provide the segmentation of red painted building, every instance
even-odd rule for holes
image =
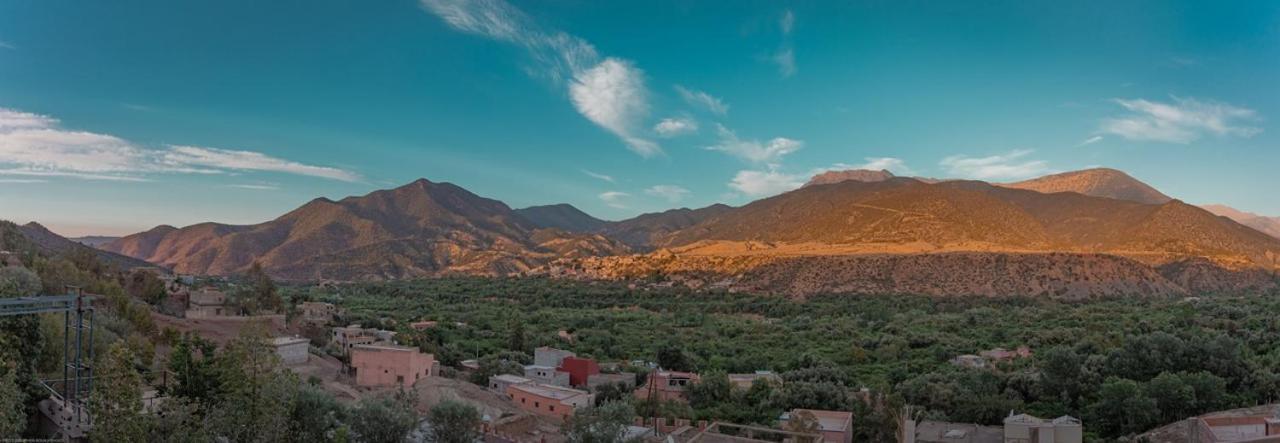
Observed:
[[[556,369],[562,372],[566,372],[570,374],[570,385],[576,387],[584,386],[588,384],[588,379],[591,375],[600,374],[600,369],[598,363],[592,359],[576,357],[567,357],[562,360],[560,366]]]

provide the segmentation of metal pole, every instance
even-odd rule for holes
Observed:
[[[64,312],[64,335],[63,364],[64,376],[62,380],[63,385],[62,388],[63,406],[64,408],[68,406],[66,403],[68,397],[69,391],[68,392],[69,385],[67,382],[69,378],[68,372],[69,368],[70,346],[69,348],[70,328],[70,310]]]
[[[82,337],[83,325],[83,297],[76,298],[76,338],[75,361],[75,376],[74,387],[75,403],[79,403],[80,397],[80,387],[82,362],[81,353],[83,345]],[[80,422],[80,408],[78,404],[74,409],[76,423]]]

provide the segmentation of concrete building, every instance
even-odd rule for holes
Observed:
[[[198,319],[234,315],[233,310],[226,306],[226,295],[221,291],[211,288],[202,288],[190,292],[188,298],[188,304],[185,314],[186,318]]]
[[[803,417],[815,420],[818,427],[817,431],[821,434],[823,443],[851,443],[853,432],[853,417],[851,412],[803,409],[794,409],[778,418],[784,428],[792,421]]]
[[[996,426],[982,426],[973,424],[926,421],[918,422],[907,420],[904,429],[905,440],[901,443],[1003,443],[1003,428]]]
[[[560,371],[555,367],[536,365],[529,365],[524,367],[524,377],[531,379],[538,383],[563,387],[570,387],[570,374],[566,372]]]
[[[750,389],[753,384],[758,380],[777,385],[782,383],[781,377],[770,371],[758,371],[748,374],[728,374],[728,378],[730,382],[734,387],[742,389]]]
[[[687,402],[686,390],[688,386],[700,380],[698,374],[685,372],[656,370],[649,373],[646,383],[634,392],[635,396],[642,399],[656,398],[660,401],[676,401]]]
[[[549,347],[540,347],[535,349],[534,356],[534,361],[533,365],[538,366],[559,367],[564,359],[568,357],[573,357],[577,355],[572,352]]]
[[[364,328],[357,324],[353,324],[345,327],[335,327],[332,331],[332,345],[338,349],[341,354],[345,355],[349,353],[352,348],[359,345],[366,345],[381,342],[390,342],[394,336],[394,332],[380,330],[372,328]]]
[[[489,383],[488,388],[492,391],[504,395],[507,393],[507,388],[513,385],[534,383],[534,381],[527,378],[507,374],[493,375],[489,379]]]
[[[323,324],[334,320],[339,312],[338,308],[334,305],[330,303],[320,302],[304,302],[299,305],[299,310],[304,321],[314,323]]]
[[[1172,423],[1149,431],[1136,437],[1133,441],[1144,441],[1152,443],[1264,443],[1280,443],[1280,405],[1269,404],[1214,412]]]
[[[351,350],[351,366],[358,386],[393,386],[400,385],[406,389],[411,388],[416,381],[431,375],[431,369],[434,365],[433,355],[422,353],[416,348],[383,344],[355,345]]]
[[[1083,439],[1083,427],[1081,421],[1073,417],[1065,416],[1050,420],[1043,419],[1025,414],[1012,414],[1004,419],[1004,427],[984,426],[969,424],[927,421],[919,422],[910,419],[902,423],[904,437],[901,443],[1081,443]]]
[[[586,388],[594,392],[602,385],[611,384],[615,385],[620,384],[624,386],[627,391],[634,390],[636,385],[636,374],[632,373],[625,372],[621,373],[599,373],[588,376]]]
[[[600,373],[600,368],[596,361],[591,359],[572,356],[563,358],[557,370],[569,374],[569,386],[580,387],[587,386],[588,382],[588,378],[592,375]]]
[[[1004,419],[1004,443],[1081,443],[1083,439],[1083,433],[1081,421],[1071,416],[1065,416],[1050,420],[1043,419],[1025,414],[1012,414]]]
[[[309,354],[310,340],[305,338],[291,337],[276,337],[273,341],[276,353],[285,365],[303,364],[309,361]]]
[[[571,416],[576,408],[589,406],[594,403],[594,395],[584,391],[569,388],[532,383],[534,384],[515,384],[508,386],[507,393],[514,403],[522,409],[534,413],[552,417],[565,418]]]

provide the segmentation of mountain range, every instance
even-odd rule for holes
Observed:
[[[256,225],[199,224],[182,228],[162,226],[101,245],[106,250],[173,268],[176,272],[221,275],[240,273],[256,261],[276,277],[293,280],[371,280],[452,274],[543,274],[569,278],[662,280],[800,295],[833,292],[1086,296],[1274,289],[1280,262],[1280,240],[1237,222],[1171,198],[1118,170],[1090,169],[1009,184],[897,177],[887,171],[834,171],[821,174],[799,189],[737,207],[718,205],[695,209],[681,208],[620,221],[602,221],[567,204],[512,209],[498,201],[477,196],[456,185],[419,180],[404,186],[340,200],[316,199],[276,219]]]

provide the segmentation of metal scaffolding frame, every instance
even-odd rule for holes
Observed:
[[[87,425],[91,422],[88,405],[92,388],[94,352],[94,308],[91,303],[94,297],[83,293],[78,287],[68,287],[68,294],[63,295],[8,298],[0,298],[0,316],[32,315],[46,313],[64,313],[64,348],[63,375],[62,379],[40,380],[42,386],[49,390],[64,410],[74,425]]]

